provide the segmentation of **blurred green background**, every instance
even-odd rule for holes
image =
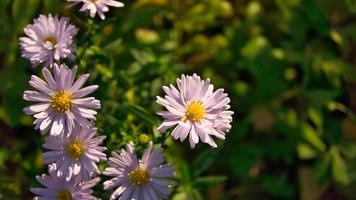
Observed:
[[[71,66],[78,64],[80,73],[91,73],[89,84],[97,84],[101,87],[94,95],[103,102],[98,118],[99,133],[108,136],[105,143],[111,150],[121,149],[127,141],[135,141],[140,151],[146,144],[140,135],[145,134],[156,143],[164,143],[167,160],[173,164],[177,175],[177,181],[171,199],[178,200],[236,200],[292,199],[311,200],[323,199],[338,200],[355,199],[356,175],[356,27],[356,0],[150,0],[124,1],[125,8],[112,8],[104,21],[89,18],[78,11],[79,5],[72,7],[64,0],[0,0],[0,199],[31,199],[30,186],[39,186],[35,179],[35,175],[47,172],[41,156],[43,137],[33,129],[31,116],[25,116],[21,110],[29,103],[22,100],[23,91],[30,88],[27,82],[32,74],[40,75],[40,67],[34,68],[22,58],[19,50],[18,37],[23,36],[23,27],[41,14],[51,13],[69,17],[80,30],[75,39],[78,51],[76,62],[66,63]],[[234,115],[233,127],[225,141],[218,141],[219,148],[213,149],[201,144],[191,151],[187,142],[181,143],[171,139],[168,132],[161,134],[155,131],[162,119],[153,114],[162,109],[155,101],[155,95],[162,95],[161,86],[173,83],[181,73],[191,74],[195,72],[212,80],[216,88],[224,88],[229,94]],[[102,186],[98,185],[95,193],[106,200],[112,191],[102,193]]]

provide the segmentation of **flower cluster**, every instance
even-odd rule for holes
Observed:
[[[45,150],[43,155],[45,164],[48,164],[48,175],[44,174],[36,178],[45,188],[32,188],[32,192],[37,195],[34,199],[98,199],[92,195],[92,188],[100,182],[99,176],[101,172],[96,164],[107,159],[105,152],[108,148],[101,146],[106,136],[97,136],[97,129],[95,125],[97,110],[101,108],[101,102],[93,97],[87,96],[98,89],[98,85],[83,86],[89,78],[89,74],[77,75],[78,67],[69,68],[62,60],[66,59],[75,60],[73,38],[79,30],[70,23],[68,18],[49,15],[41,15],[24,29],[26,36],[19,38],[23,57],[29,60],[34,66],[43,65],[42,71],[43,79],[33,74],[28,84],[34,89],[23,92],[23,99],[34,103],[24,109],[25,113],[34,117],[34,128],[39,130],[45,138],[43,146]],[[215,90],[209,80],[202,80],[197,74],[190,76],[183,75],[177,79],[178,90],[174,85],[163,86],[166,97],[157,97],[157,102],[168,110],[157,113],[165,119],[157,130],[163,131],[175,125],[172,135],[174,139],[184,140],[188,137],[192,149],[200,140],[216,148],[217,146],[211,136],[224,139],[231,126],[233,112],[229,110],[230,99],[223,89]],[[114,178],[103,182],[104,190],[114,189],[110,199],[128,199],[143,200],[150,199],[154,200],[167,198],[172,190],[172,179],[175,175],[172,166],[164,163],[163,149],[154,147],[153,141],[149,141],[147,147],[144,151],[142,157],[138,159],[132,142],[128,143],[120,152],[112,152],[112,156],[107,161],[108,167],[104,170],[103,174]],[[67,0],[76,3],[83,3],[81,10],[89,13],[92,18],[97,13],[101,19],[105,19],[104,13],[109,10],[108,6],[123,7],[122,3],[112,0]]]

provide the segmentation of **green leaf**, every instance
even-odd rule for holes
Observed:
[[[346,165],[344,161],[341,157],[339,149],[337,147],[333,146],[334,147],[331,147],[329,152],[331,157],[332,165],[332,174],[334,178],[338,183],[345,184],[349,183],[349,178]]]
[[[316,1],[307,0],[303,0],[303,11],[309,20],[309,23],[318,30],[320,34],[327,34],[329,25],[328,18],[320,7],[316,2]]]
[[[313,148],[308,145],[309,144],[303,143],[301,143],[297,145],[297,150],[299,158],[304,159],[310,159],[315,158],[318,154],[319,152],[317,151]]]
[[[286,178],[282,176],[267,176],[263,178],[263,185],[269,193],[276,197],[280,197],[284,199],[290,199],[293,195],[293,188],[291,184],[287,182]]]
[[[329,90],[319,89],[315,90],[313,89],[309,89],[308,91],[307,89],[306,95],[312,106],[317,108],[321,108],[325,106],[337,96],[339,92],[334,90]]]
[[[262,36],[258,36],[249,40],[246,44],[241,50],[241,54],[247,57],[252,58],[256,57],[259,53],[261,53],[264,48],[268,45],[268,39]]]
[[[325,151],[326,146],[325,145],[321,139],[318,133],[311,127],[307,124],[303,124],[302,127],[302,136],[304,139],[306,141],[312,145],[317,149],[322,152]]]
[[[356,12],[356,0],[346,0],[349,10],[353,12]]]
[[[172,198],[172,200],[191,200],[192,198],[189,194],[189,193],[184,192],[180,192],[175,194],[174,194]]]
[[[314,173],[315,171],[316,178],[319,182],[323,182],[327,180],[329,176],[331,168],[331,161],[329,153],[324,153],[319,159],[316,164],[314,168]]]
[[[97,64],[96,66],[96,70],[106,79],[111,79],[113,76],[113,70],[103,65]]]
[[[146,122],[151,123],[149,124],[154,124],[157,122],[155,121],[156,117],[152,115],[151,114],[151,113],[147,111],[147,110],[142,107],[137,105],[127,104],[127,107],[128,111],[132,113],[138,117]]]
[[[210,186],[223,182],[227,180],[227,177],[225,176],[205,176],[207,177],[202,177],[198,178],[195,180],[195,184],[205,184],[209,186]]]
[[[230,158],[229,161],[230,168],[233,170],[234,174],[242,179],[249,179],[249,172],[254,163],[258,162],[260,158],[262,155],[263,147],[262,149],[259,145],[253,144],[239,144],[234,148],[234,152]]]
[[[17,67],[9,68],[0,71],[0,76],[4,78],[5,83],[3,84],[4,88],[3,98],[3,102],[5,113],[5,117],[9,120],[5,120],[9,122],[11,126],[15,126],[19,124],[23,115],[23,109],[25,106],[25,102],[22,98],[23,93],[25,89],[29,87],[27,80],[29,78],[25,73],[25,67],[29,66],[21,62],[16,62]]]
[[[189,191],[183,191],[176,194],[172,197],[172,200],[203,200],[203,198],[199,192],[200,191],[194,190],[196,189],[192,189]]]
[[[316,126],[318,129],[319,131],[322,128],[323,124],[323,117],[321,112],[316,110],[317,109],[309,109],[308,112],[308,116],[311,120]]]
[[[108,52],[115,52],[120,45],[121,45],[122,41],[122,39],[120,38],[118,39],[117,39],[111,42],[104,47],[104,50]]]
[[[11,3],[11,0],[4,0],[0,1],[0,11],[2,12],[6,12],[4,10],[8,5],[10,1]]]
[[[31,17],[35,12],[38,7],[38,5],[40,2],[40,0],[25,0],[27,1],[21,0],[14,0],[12,6],[12,16],[14,21],[13,25],[15,25],[16,29],[13,31],[17,32],[21,30],[29,21],[29,20]]]
[[[43,2],[43,6],[45,11],[49,13],[53,13],[58,12],[58,7],[59,9],[61,5],[59,4],[61,3],[60,0],[42,0]]]
[[[219,154],[219,150],[217,149],[207,149],[202,152],[199,153],[193,162],[192,165],[193,172],[192,173],[193,177],[197,177],[203,173],[211,167]]]

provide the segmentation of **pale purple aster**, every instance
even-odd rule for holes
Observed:
[[[22,52],[22,56],[27,59],[35,66],[42,63],[44,67],[52,65],[55,61],[66,58],[73,60],[74,58],[75,48],[73,44],[73,38],[79,30],[73,25],[69,23],[69,18],[65,17],[52,16],[50,13],[48,16],[44,15],[40,15],[32,24],[27,25],[24,29],[25,36],[19,39]]]
[[[166,199],[171,192],[169,188],[172,187],[171,181],[168,179],[175,176],[172,168],[170,164],[163,164],[164,160],[162,150],[160,149],[153,149],[153,143],[149,142],[148,146],[145,150],[140,160],[137,159],[134,147],[132,143],[126,144],[126,150],[122,149],[120,154],[113,152],[111,157],[109,159],[108,163],[110,167],[106,168],[103,173],[105,175],[115,177],[104,182],[104,190],[115,188],[115,190],[111,196],[111,200],[117,199],[124,200],[129,200],[133,199],[138,200],[155,200]]]
[[[64,132],[68,134],[71,133],[75,125],[78,124],[83,127],[89,128],[92,124],[91,121],[96,119],[95,115],[98,113],[95,111],[101,107],[100,102],[93,97],[84,97],[87,95],[95,91],[98,87],[97,85],[88,86],[83,88],[82,87],[89,77],[89,74],[82,75],[75,81],[77,66],[70,69],[64,64],[61,65],[53,64],[53,76],[47,68],[43,68],[42,72],[46,82],[33,74],[29,82],[31,86],[38,91],[29,90],[24,92],[23,98],[28,101],[36,102],[35,104],[25,108],[24,113],[32,115],[36,118],[34,122],[35,126],[35,129],[39,129],[43,133],[49,132],[53,136],[58,135]]]
[[[49,175],[44,174],[40,176],[36,176],[36,179],[46,188],[31,188],[31,192],[37,195],[34,199],[37,200],[56,200],[54,199],[63,200],[98,200],[99,198],[94,197],[92,194],[92,189],[101,179],[97,178],[82,182],[79,182],[75,179],[66,180],[65,177],[58,177],[54,174],[50,172]]]
[[[105,17],[104,13],[109,11],[109,6],[116,7],[123,7],[124,5],[124,4],[115,0],[67,0],[70,2],[80,3],[81,1],[83,4],[83,5],[80,10],[80,11],[89,13],[90,17],[94,18],[96,14],[97,13],[99,17],[103,20],[105,19]]]
[[[100,174],[100,172],[96,164],[101,161],[106,160],[106,155],[104,152],[106,149],[106,147],[99,146],[106,137],[107,136],[96,136],[97,128],[82,128],[77,126],[69,137],[61,135],[59,136],[50,136],[45,139],[45,143],[43,145],[44,148],[50,150],[44,153],[44,160],[45,164],[54,163],[57,169],[57,176],[64,176],[68,180],[75,176],[77,180],[81,181],[84,180],[89,180],[93,175]]]
[[[157,96],[157,102],[165,107],[168,110],[156,113],[163,117],[164,121],[158,128],[159,131],[163,131],[174,126],[175,127],[171,134],[176,139],[183,141],[189,136],[189,140],[191,148],[194,148],[199,141],[199,139],[203,142],[208,144],[215,148],[218,147],[211,136],[215,136],[221,139],[225,139],[225,132],[228,132],[231,128],[231,126],[233,111],[230,111],[230,99],[223,89],[218,89],[214,92],[214,86],[211,84],[209,79],[205,80],[201,80],[200,76],[193,74],[193,76],[182,75],[180,79],[177,79],[177,83],[178,89],[171,84],[169,88],[168,86],[163,86],[163,89],[166,94],[164,98]]]

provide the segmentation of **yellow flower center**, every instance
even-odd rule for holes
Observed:
[[[88,0],[91,1],[93,3],[94,3],[98,0]]]
[[[146,134],[140,134],[139,139],[140,142],[146,144],[144,143],[148,143],[150,139],[148,135]]]
[[[67,155],[73,159],[77,159],[81,157],[84,153],[85,152],[84,145],[79,141],[76,140],[71,142],[67,145]]]
[[[51,36],[47,37],[44,41],[44,43],[49,42],[50,42],[53,46],[57,44],[57,41],[55,37]]]
[[[72,194],[67,189],[63,189],[59,191],[58,192],[56,196],[56,200],[72,200],[73,198],[72,199]]]
[[[133,186],[142,186],[146,184],[149,180],[150,178],[148,172],[143,169],[139,168],[137,168],[129,173],[129,175],[131,182]]]
[[[60,91],[56,93],[52,96],[52,97],[50,102],[53,109],[59,112],[65,112],[71,108],[72,106],[72,95],[69,93],[64,91]]]
[[[195,122],[199,121],[203,119],[205,115],[205,110],[202,104],[202,102],[198,101],[192,101],[194,102],[190,102],[187,107],[186,110],[185,116],[182,117],[182,121],[186,122],[184,121],[188,120],[195,121]]]

